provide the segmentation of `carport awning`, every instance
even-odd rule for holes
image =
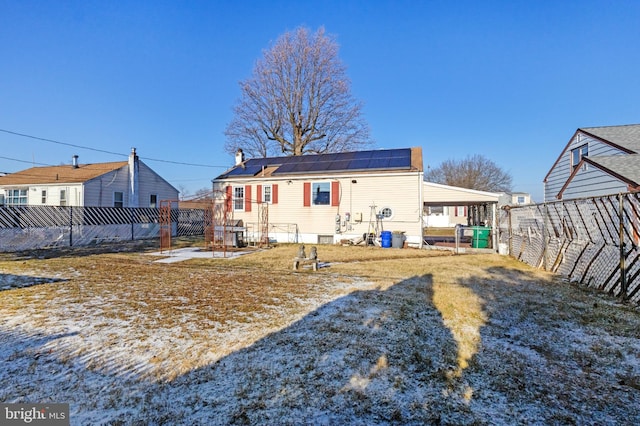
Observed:
[[[424,205],[431,206],[465,206],[489,204],[497,204],[500,196],[499,193],[480,191],[428,182],[423,182],[423,199]]]

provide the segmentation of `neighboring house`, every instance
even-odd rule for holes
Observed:
[[[631,125],[580,128],[576,131],[544,179],[545,201],[600,196],[640,190],[640,125]]]
[[[241,150],[236,156],[236,165],[213,180],[213,193],[228,197],[234,221],[241,220],[250,229],[263,229],[268,221],[269,238],[281,242],[299,242],[311,244],[326,243],[338,243],[342,240],[355,240],[371,233],[379,234],[383,230],[404,232],[407,243],[413,246],[422,246],[422,197],[423,165],[421,148],[407,148],[282,157],[249,159],[245,161]]]
[[[209,192],[205,194],[197,195],[193,196],[187,199],[181,199],[178,204],[180,209],[203,209],[210,208],[214,201],[212,192]]]
[[[424,192],[424,227],[453,227],[457,225],[477,225],[481,223],[493,227],[493,220],[496,216],[496,206],[500,197],[499,193],[481,191],[429,182],[423,182]]]
[[[516,206],[532,204],[531,197],[529,193],[521,192],[517,192],[509,193],[505,192],[500,194],[500,198],[498,204],[500,206],[505,206],[507,205],[512,206]]]
[[[139,160],[134,147],[128,161],[88,164],[78,164],[78,156],[73,156],[72,165],[35,167],[0,177],[0,205],[15,206],[26,205],[120,207],[159,207],[160,201],[167,200],[178,201],[178,190]]]

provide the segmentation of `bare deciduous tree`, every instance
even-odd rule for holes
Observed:
[[[511,191],[512,185],[512,178],[510,174],[504,171],[492,161],[480,155],[477,154],[458,161],[451,159],[444,161],[439,167],[429,170],[425,175],[425,180],[436,183],[483,191],[496,192],[507,192]]]
[[[250,156],[295,155],[346,151],[370,144],[368,127],[361,114],[362,105],[350,95],[350,82],[346,75],[346,69],[338,56],[338,45],[334,39],[325,34],[324,27],[312,35],[307,28],[302,27],[281,36],[270,49],[263,52],[263,57],[257,61],[251,77],[240,83],[242,96],[234,108],[235,116],[224,131],[227,138],[224,149],[233,154],[240,148]]]

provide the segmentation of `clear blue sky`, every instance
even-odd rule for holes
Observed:
[[[234,159],[223,151],[224,131],[240,93],[238,82],[251,74],[255,60],[283,33],[303,24],[314,30],[321,26],[336,37],[352,83],[352,94],[364,103],[364,113],[378,148],[422,146],[425,167],[474,154],[485,155],[513,176],[515,191],[530,192],[536,201],[542,201],[542,180],[577,127],[640,123],[640,1],[317,1],[56,1],[0,0],[0,129],[120,154],[116,155],[61,145],[0,132],[0,158],[0,172],[14,172],[36,164],[69,164],[74,153],[82,163],[124,160],[133,146],[144,161],[176,187],[191,192],[210,187],[210,180],[232,164]],[[158,162],[152,159],[213,166],[201,167]]]

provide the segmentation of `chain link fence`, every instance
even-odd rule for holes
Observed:
[[[554,272],[584,286],[595,288],[636,304],[640,304],[640,193],[627,193],[601,197],[579,199],[501,209],[499,220],[499,243],[508,245],[508,252],[514,257],[532,266]]]
[[[140,240],[160,237],[160,209],[156,208],[77,207],[37,206],[2,206],[0,210],[0,252],[10,252],[46,248],[96,245],[104,242]],[[171,236],[195,236],[204,235],[204,209],[171,209]]]

